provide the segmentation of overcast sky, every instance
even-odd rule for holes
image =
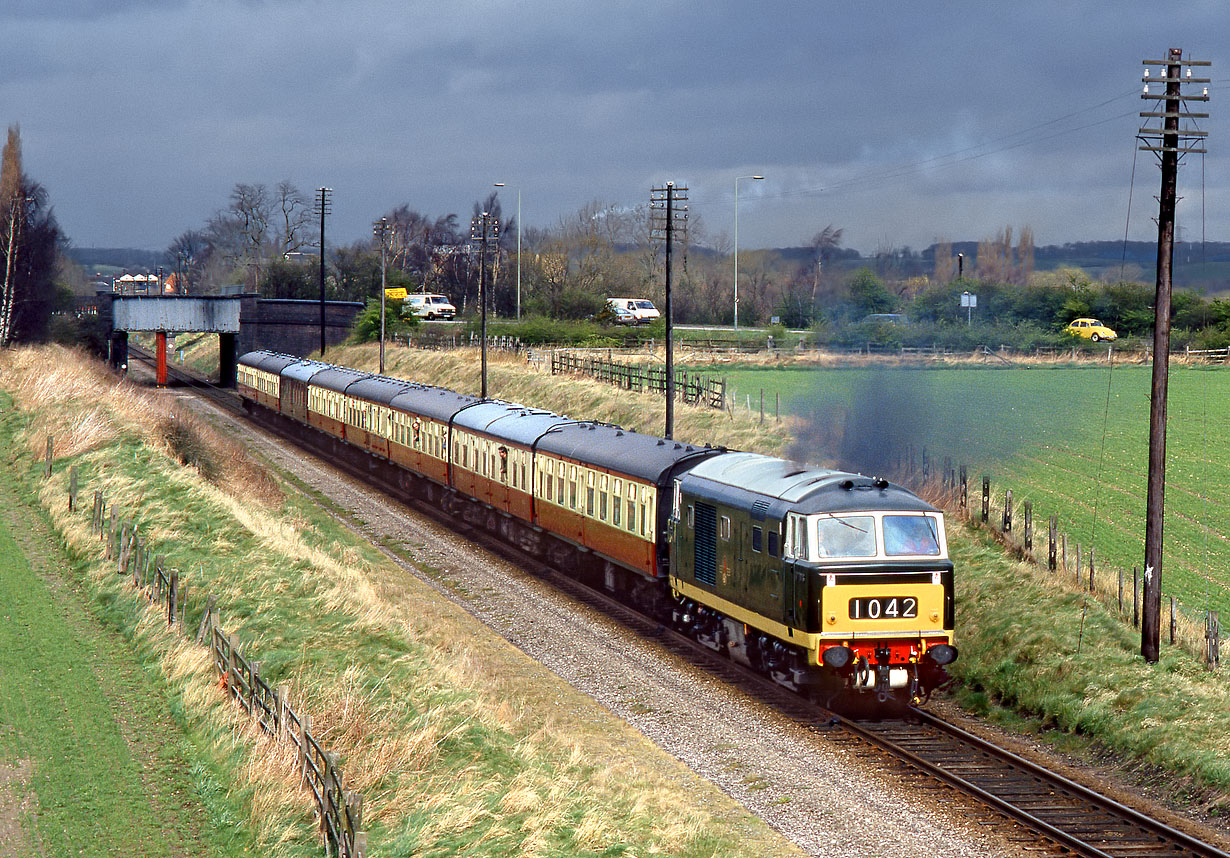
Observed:
[[[233,184],[291,180],[307,193],[322,185],[335,189],[329,243],[367,238],[372,220],[403,202],[431,216],[457,212],[465,223],[475,202],[501,181],[503,210],[512,215],[520,189],[523,225],[549,227],[593,200],[620,207],[645,203],[651,187],[669,181],[689,188],[691,212],[702,220],[714,245],[730,249],[736,176],[765,175],[739,182],[739,247],[802,245],[827,224],[845,229],[845,245],[864,251],[989,237],[1005,226],[1032,228],[1038,244],[1121,238],[1130,221],[1132,239],[1153,239],[1159,173],[1152,155],[1134,151],[1140,120],[1143,59],[1163,59],[1171,46],[1214,65],[1193,74],[1210,77],[1209,156],[1188,160],[1180,175],[1182,239],[1230,240],[1230,159],[1230,8],[1218,0],[1081,2],[775,2],[495,0],[5,0],[0,6],[0,120],[21,126],[26,172],[48,188],[62,227],[77,246],[162,248],[225,205]]]

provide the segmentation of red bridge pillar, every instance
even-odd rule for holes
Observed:
[[[161,387],[165,387],[167,382],[167,333],[162,331],[156,333],[157,343],[156,353],[157,357],[157,386]]]

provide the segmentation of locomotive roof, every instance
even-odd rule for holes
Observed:
[[[545,432],[568,420],[552,412],[505,402],[488,401],[471,406],[457,413],[454,424],[461,427],[483,432],[525,447],[531,447]]]
[[[393,408],[413,414],[419,414],[446,423],[462,409],[482,401],[477,397],[437,387],[411,388],[395,396],[389,403]]]
[[[581,461],[655,483],[661,483],[668,472],[685,459],[713,454],[718,451],[712,448],[673,441],[629,431],[616,426],[590,422],[562,424],[548,432],[539,442],[538,450]]]
[[[859,474],[820,468],[783,459],[744,452],[732,452],[708,459],[690,470],[685,479],[698,478],[743,491],[766,496],[781,502],[795,512],[832,512],[883,509],[935,512],[935,508],[904,487]]]

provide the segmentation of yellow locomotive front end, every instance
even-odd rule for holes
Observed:
[[[943,668],[958,655],[953,640],[953,568],[947,552],[942,512],[921,510],[825,514],[804,517],[795,525],[803,531],[806,544],[799,548],[815,578],[813,591],[818,597],[814,640],[816,664],[833,671],[847,690],[875,694],[881,703],[890,697],[915,703],[947,679]]]

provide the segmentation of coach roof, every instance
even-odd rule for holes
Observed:
[[[539,442],[538,450],[660,484],[675,466],[685,460],[714,454],[719,451],[712,448],[673,441],[628,431],[615,426],[591,422],[566,423],[551,430]]]

